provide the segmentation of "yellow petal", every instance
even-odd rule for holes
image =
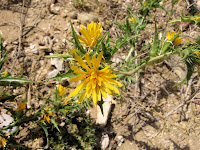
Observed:
[[[85,54],[85,56],[87,63],[88,64],[91,69],[92,67],[90,58],[88,54]]]
[[[76,61],[78,61],[79,64],[85,69],[89,71],[90,70],[88,66],[87,66],[79,55],[75,55]]]
[[[112,85],[105,81],[103,81],[103,82],[107,87],[113,91],[118,94],[120,93],[118,89]]]
[[[100,87],[101,92],[104,98],[107,98],[107,95],[103,87]]]
[[[101,62],[103,54],[103,50],[98,56],[97,59],[97,63],[95,64],[95,68],[98,68]]]
[[[93,55],[92,60],[93,68],[96,69],[98,68],[95,68],[96,64],[95,66],[96,62],[96,57],[94,56]]]
[[[89,81],[88,78],[85,80],[80,84],[70,93],[68,97],[69,97],[69,98],[74,96],[78,94],[85,86],[88,82]]]
[[[86,95],[86,91],[84,91],[80,97],[78,101],[79,104],[82,102]]]
[[[95,107],[97,106],[97,96],[96,89],[93,89],[92,96],[92,97]]]
[[[102,76],[105,78],[116,78],[118,76],[114,74],[103,73]]]
[[[83,79],[89,76],[87,75],[79,75],[75,77],[70,79],[69,81],[71,82],[75,82]]]
[[[110,72],[109,67],[110,66],[106,66],[105,68],[98,71],[99,72],[109,73]]]
[[[86,72],[78,68],[78,66],[71,66],[71,69],[74,70],[74,73],[81,74],[86,74]]]
[[[116,85],[120,87],[124,86],[119,82],[113,79],[108,78],[104,78],[104,79],[112,84]]]
[[[58,93],[60,97],[62,97],[66,88],[67,87],[65,87],[60,84],[58,86]]]
[[[101,100],[101,95],[99,86],[96,87],[97,93],[97,97],[100,102]]]
[[[106,87],[104,89],[106,92],[107,93],[110,95],[114,94],[113,93],[111,90]]]
[[[92,91],[92,84],[91,83],[93,82],[89,82],[86,87],[87,97],[88,99],[91,95]]]

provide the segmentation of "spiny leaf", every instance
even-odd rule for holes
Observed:
[[[59,129],[57,124],[53,118],[51,118],[51,121],[56,129],[61,133]]]
[[[72,35],[75,41],[75,45],[84,55],[86,52],[80,42],[75,31],[73,26],[71,22],[70,24],[71,24],[72,31]]]
[[[10,86],[8,85],[13,86],[23,86],[24,83],[34,83],[34,81],[29,80],[22,78],[9,77],[11,76],[7,77],[1,77],[0,80],[0,86]]]
[[[47,81],[57,79],[57,80],[61,80],[63,78],[68,77],[72,77],[76,75],[76,74],[71,71],[73,70],[69,70],[68,72],[61,74],[58,73],[56,76],[45,80]]]
[[[47,146],[49,146],[49,143],[48,132],[47,128],[44,126],[42,122],[38,122],[39,125],[41,126],[45,133],[47,141]]]
[[[155,25],[155,31],[154,42],[153,47],[150,52],[151,57],[152,56],[156,56],[158,54],[159,42],[158,34],[157,29],[156,22]]]

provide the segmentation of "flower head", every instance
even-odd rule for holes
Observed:
[[[53,112],[50,112],[51,109],[48,107],[45,109],[45,113],[42,120],[45,121],[46,120],[49,124],[50,118],[50,116],[53,116]]]
[[[17,111],[22,112],[25,108],[26,110],[26,102],[19,102],[17,106]]]
[[[132,17],[128,19],[134,23],[135,23],[135,21],[134,17]]]
[[[0,148],[5,146],[7,142],[8,141],[4,138],[1,138],[0,141]]]
[[[4,72],[0,75],[3,77],[5,77],[10,73],[7,71]]]
[[[101,37],[101,33],[103,30],[103,28],[101,26],[101,22],[97,23],[96,23],[92,21],[91,22],[90,24],[87,24],[87,31],[86,28],[82,25],[80,25],[81,29],[80,31],[82,35],[83,36],[77,35],[81,43],[87,44],[85,45],[87,46],[95,46],[97,42],[96,39],[99,39]]]
[[[66,87],[65,87],[60,84],[58,86],[58,93],[61,98],[66,91]]]
[[[176,34],[177,36],[177,33],[173,32],[169,33],[171,32],[167,32],[166,36],[168,41],[172,39]],[[180,34],[174,41],[173,44],[176,45],[180,44],[182,41],[181,36],[180,38]]]
[[[94,55],[92,58],[92,62],[88,54],[85,54],[84,58],[85,57],[87,64],[86,64],[78,54],[75,54],[75,59],[80,65],[84,70],[78,68],[78,66],[71,66],[71,69],[73,69],[75,74],[76,73],[79,74],[79,75],[69,80],[71,82],[73,82],[85,79],[82,83],[81,83],[70,93],[68,97],[72,97],[76,95],[83,90],[84,87],[86,87],[85,90],[79,98],[79,101],[77,102],[81,103],[83,99],[87,96],[88,99],[92,94],[92,98],[95,106],[97,105],[97,100],[101,101],[101,96],[104,96],[102,97],[107,98],[107,93],[110,95],[114,94],[113,93],[113,91],[118,94],[119,94],[119,90],[114,86],[112,84],[116,85],[120,87],[122,86],[122,84],[111,78],[115,78],[118,76],[114,74],[110,74],[113,72],[110,70],[109,71],[109,66],[106,67],[100,70],[99,71],[99,66],[101,62],[103,56],[103,52],[101,52],[97,57],[97,59]]]
[[[197,58],[200,58],[200,52],[198,51],[194,51],[194,53],[195,53]]]

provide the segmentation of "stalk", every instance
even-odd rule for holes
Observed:
[[[132,75],[139,70],[145,67],[145,66],[153,63],[163,59],[164,58],[169,56],[173,53],[171,52],[167,52],[167,53],[154,57],[150,58],[150,60],[146,61],[148,62],[143,63],[139,66],[132,70],[127,72],[120,72],[118,73],[120,77],[121,76],[126,76],[124,75],[131,76]]]

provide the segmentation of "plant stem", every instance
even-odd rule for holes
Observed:
[[[150,58],[150,60],[147,60],[149,61],[143,63],[139,66],[132,70],[128,72],[120,72],[118,73],[120,77],[121,76],[125,76],[125,75],[129,76],[133,75],[133,74],[147,65],[151,64],[162,59],[171,55],[173,53],[171,52],[167,52],[167,53],[154,57]]]
[[[134,46],[132,46],[131,49],[130,49],[128,54],[125,60],[126,61],[129,59],[132,53],[135,49],[134,50]]]

